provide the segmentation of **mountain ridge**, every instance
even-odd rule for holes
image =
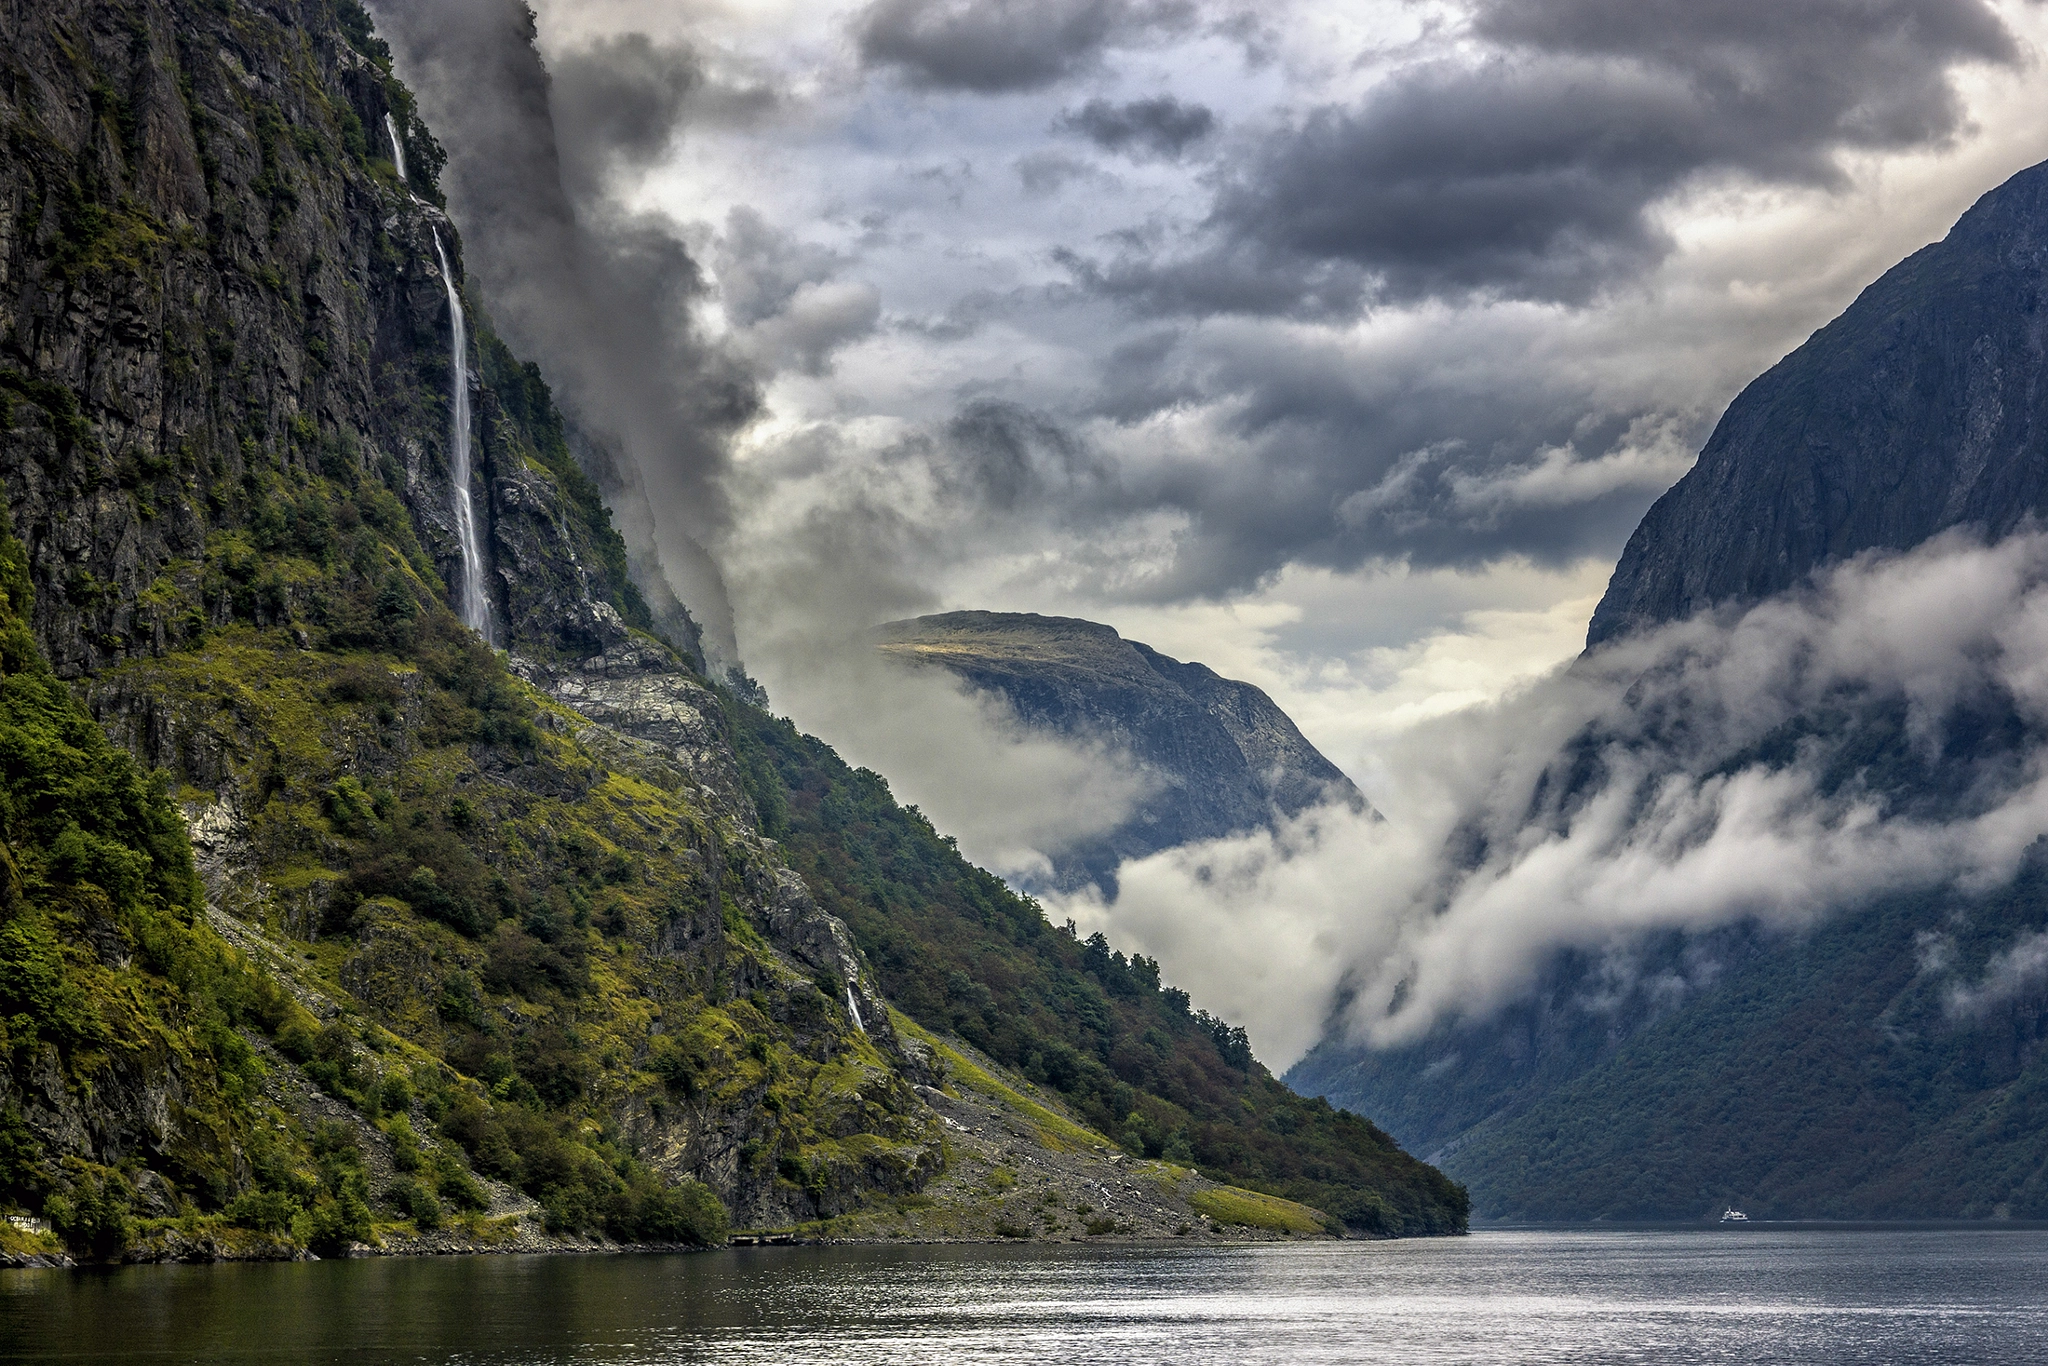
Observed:
[[[1630,538],[1588,627],[1588,648],[1723,604],[1745,604],[1797,586],[1816,570],[1867,549],[1907,550],[1950,527],[1970,526],[1992,541],[2048,514],[2048,390],[2040,384],[2043,292],[2048,276],[2048,162],[2023,171],[1977,200],[1942,241],[1923,248],[1883,274],[1837,318],[1751,384],[1730,405],[1690,470],[1656,502]],[[1929,292],[1940,292],[1942,309],[1924,307]],[[1936,449],[1950,454],[1945,462],[1924,458]]]
[[[1285,713],[1255,686],[1222,677],[1203,664],[1177,661],[1098,622],[1038,614],[959,611],[888,623],[872,631],[879,654],[909,666],[943,668],[976,690],[1001,698],[1026,729],[1105,747],[1154,781],[1119,827],[1053,853],[1054,885],[1068,891],[1092,883],[1113,894],[1118,864],[1183,844],[1244,833],[1333,800],[1363,811],[1366,801],[1348,777],[1314,748]]]

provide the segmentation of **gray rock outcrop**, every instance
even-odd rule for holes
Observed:
[[[1749,603],[1798,585],[1818,568],[1871,548],[1908,549],[1951,527],[1972,527],[1993,540],[2048,512],[2048,384],[2043,383],[2044,350],[2048,350],[2048,163],[2023,172],[1983,197],[1942,241],[1918,251],[1873,283],[1848,310],[1746,388],[1729,407],[1691,470],[1651,508],[1631,538],[1589,627],[1588,646],[1726,603]]]

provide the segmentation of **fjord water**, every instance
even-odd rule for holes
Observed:
[[[1482,1232],[1465,1239],[1220,1248],[908,1247],[749,1249],[680,1256],[475,1258],[124,1269],[104,1273],[0,1272],[0,1358],[23,1361],[609,1363],[727,1362],[930,1363],[1049,1361],[1080,1363],[1557,1362],[2015,1363],[2048,1360],[2048,1233],[2037,1231],[1751,1231]]]

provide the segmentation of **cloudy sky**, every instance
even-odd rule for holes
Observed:
[[[1079,615],[1266,688],[1390,819],[1352,829],[1334,812],[1289,831],[1125,870],[1121,902],[1058,907],[1161,959],[1282,1064],[1312,1040],[1340,977],[1365,998],[1433,963],[1435,1001],[1496,999],[1541,951],[1501,926],[1705,923],[1759,909],[1742,889],[1747,811],[1793,813],[1799,792],[1730,788],[1674,755],[1675,830],[1726,820],[1730,894],[1712,905],[1601,892],[1640,884],[1666,826],[1596,829],[1471,901],[1436,862],[1451,824],[1517,815],[1498,801],[1548,760],[1533,736],[1615,713],[1614,689],[1554,672],[1574,654],[1625,538],[1740,388],[2000,181],[2048,156],[2040,99],[2048,8],[2034,0],[1150,0],[533,0],[553,91],[545,98],[509,0],[379,0],[378,11],[451,159],[445,177],[472,281],[503,332],[547,368],[573,415],[621,449],[628,534],[654,545],[715,646],[739,655],[793,718],[884,773],[980,860],[1007,871],[1091,825],[1115,822],[1141,788],[1107,756],[1015,734],[987,704],[879,667],[862,633],[889,618],[966,607]],[[1814,807],[1780,859],[1811,856],[1816,875],[1893,866],[1852,839],[1856,816]],[[1974,549],[1899,571],[1940,579]],[[1560,917],[1559,886],[1591,888]]]
[[[2038,96],[2047,14],[2026,0],[1650,0],[1277,0],[888,0],[838,5],[776,0],[539,0],[540,44],[556,74],[557,120],[636,147],[598,166],[617,201],[670,220],[709,280],[695,306],[703,332],[755,367],[760,413],[734,437],[729,519],[712,533],[734,600],[739,649],[777,697],[804,692],[788,637],[937,609],[978,607],[1078,614],[1263,685],[1369,790],[1385,738],[1420,717],[1494,695],[1571,654],[1626,535],[1741,386],[2006,175],[2048,155]]]

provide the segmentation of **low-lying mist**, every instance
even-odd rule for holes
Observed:
[[[759,628],[749,636],[749,661],[779,712],[832,743],[849,762],[884,774],[898,800],[923,810],[968,858],[1020,886],[1037,886],[1052,875],[1051,856],[1123,823],[1150,789],[1152,781],[1128,755],[1105,746],[1035,731],[1023,725],[1005,699],[975,691],[943,669],[904,666],[880,655],[868,628],[887,596],[842,574],[836,579],[803,559],[784,567],[802,586],[780,583],[773,571],[737,579],[743,605],[754,595],[768,595],[779,610],[758,614]]]
[[[1631,941],[1652,930],[1702,931],[1744,920],[1790,930],[1882,892],[1947,884],[1981,890],[2011,877],[2027,847],[2048,830],[2048,783],[2039,742],[2048,719],[2048,536],[2026,533],[1989,547],[1952,534],[1908,553],[1859,555],[1807,590],[1736,612],[1712,613],[1593,652],[1504,700],[1421,724],[1388,746],[1371,799],[1385,821],[1325,808],[1269,831],[1172,850],[1122,867],[1114,901],[1091,892],[1047,906],[1160,961],[1167,976],[1223,1015],[1244,1023],[1267,1064],[1284,1068],[1328,1030],[1356,1043],[1396,1046],[1447,1020],[1479,1018],[1525,991],[1549,957],[1566,948],[1624,957]],[[1998,961],[1982,986],[1957,989],[1958,1012],[2048,973],[2048,952],[2024,943]]]

